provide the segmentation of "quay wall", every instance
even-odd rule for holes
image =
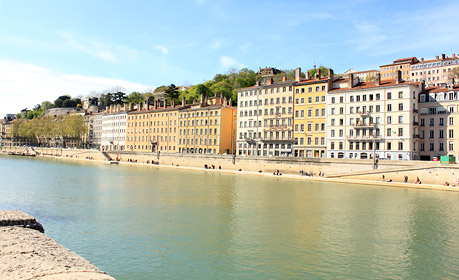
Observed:
[[[204,168],[204,165],[213,166],[226,170],[238,170],[268,173],[272,173],[278,170],[284,174],[293,174],[298,175],[300,171],[311,172],[316,176],[322,171],[327,178],[337,178],[363,180],[381,181],[384,174],[386,182],[389,178],[395,182],[403,182],[405,177],[408,176],[408,183],[415,183],[417,176],[425,184],[443,185],[447,182],[452,185],[458,185],[459,173],[459,167],[455,164],[441,164],[440,162],[418,161],[380,160],[377,169],[373,169],[373,160],[349,159],[309,158],[273,157],[246,157],[238,156],[234,159],[232,155],[209,155],[165,153],[117,152],[108,151],[107,154],[113,159],[117,158],[122,162],[151,164],[153,160],[162,165]],[[34,149],[41,156],[59,157],[64,159],[106,161],[104,156],[99,150],[36,148]],[[12,150],[2,150],[2,153],[24,150],[26,148],[12,148]]]
[[[106,280],[115,280],[112,277],[99,270],[99,269],[75,253],[66,248],[44,234],[42,225],[37,229],[38,223],[35,218],[21,211],[15,210],[2,210],[0,214],[0,251],[0,279],[39,279],[43,280],[52,279],[61,279],[74,280],[83,279]]]

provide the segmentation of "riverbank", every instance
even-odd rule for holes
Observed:
[[[83,279],[106,280],[115,280],[103,272],[83,258],[58,243],[44,234],[44,229],[33,217],[21,211],[13,210],[0,211],[0,249],[0,279],[63,279],[72,280]]]
[[[450,191],[459,191],[459,187],[455,187],[459,170],[456,165],[443,166],[439,163],[434,162],[404,161],[383,161],[376,170],[372,169],[371,161],[365,160],[310,159],[272,158],[245,158],[220,155],[192,155],[172,154],[140,153],[120,152],[122,153],[106,153],[113,159],[119,158],[116,162],[122,165],[141,166],[159,168],[178,168],[209,172],[217,172],[257,176],[267,176],[285,179],[371,185],[378,186],[396,187]],[[109,163],[103,154],[95,150],[35,148],[38,157],[50,158],[75,161],[86,161],[105,164]],[[313,174],[313,176],[301,176],[301,171],[305,174]],[[419,177],[422,184],[415,183]],[[272,175],[278,171],[283,175]],[[449,186],[444,186],[444,182],[448,182]],[[21,148],[13,150],[17,153]],[[4,150],[3,155],[9,152]],[[322,173],[325,176],[317,176]],[[205,165],[209,169],[204,169]]]

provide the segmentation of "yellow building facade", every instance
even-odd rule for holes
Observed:
[[[315,78],[308,78],[294,84],[294,136],[295,140],[294,149],[294,157],[326,157],[326,96],[330,83],[330,77],[321,78],[319,75]],[[332,70],[330,75],[333,76]]]
[[[168,152],[173,153],[177,152],[177,134],[178,112],[181,107],[170,106],[172,107],[159,106],[159,102],[156,102],[154,106],[148,105],[147,104],[139,105],[137,110],[128,113],[127,124],[126,151],[147,152]]]
[[[234,153],[236,146],[235,140],[236,132],[237,109],[231,106],[229,102],[225,98],[219,97],[215,97],[207,99],[202,96],[200,102],[188,105],[186,105],[184,109],[179,111],[178,118],[178,152],[183,153],[216,154],[230,154]]]

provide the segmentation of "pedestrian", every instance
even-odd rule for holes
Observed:
[[[404,183],[407,183],[408,181],[408,176],[404,176]]]
[[[382,181],[385,181],[385,175],[382,175]]]
[[[416,179],[416,184],[420,184],[421,182],[418,176]]]

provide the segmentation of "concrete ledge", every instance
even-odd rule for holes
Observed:
[[[103,279],[112,280],[115,278],[110,277],[93,265],[75,253],[66,248],[44,234],[37,230],[16,225],[0,227],[0,279],[88,279]],[[31,216],[19,211],[2,211],[2,217],[31,217]],[[14,223],[19,223],[18,219],[13,219]],[[0,220],[0,223],[5,224],[6,220]]]

